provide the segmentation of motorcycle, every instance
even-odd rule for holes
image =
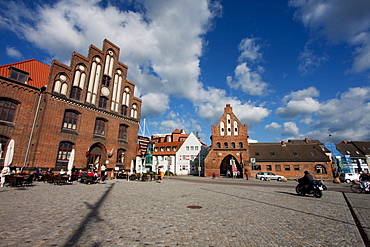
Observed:
[[[321,198],[323,194],[322,195],[322,191],[327,190],[327,187],[320,181],[314,181],[308,186],[304,185],[299,183],[296,187],[296,191],[298,195],[302,195],[303,196],[307,194],[313,194],[313,196],[317,198]]]

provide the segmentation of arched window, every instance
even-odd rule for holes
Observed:
[[[119,112],[119,108],[121,100],[121,94],[123,82],[123,74],[122,70],[118,69],[117,68],[115,75],[114,74],[113,89],[112,95],[111,102],[112,100],[111,109],[112,111]]]
[[[235,143],[233,141],[231,144],[232,149],[233,148],[235,148]]]
[[[234,135],[237,136],[238,136],[238,125],[237,121],[234,121]]]
[[[221,146],[220,142],[217,142],[216,146],[218,147],[216,148],[221,148]]]
[[[80,64],[76,66],[75,71],[73,82],[73,86],[71,91],[70,98],[77,100],[80,100],[81,96],[82,89],[83,89],[85,84],[86,78],[86,72],[85,74],[86,69],[84,65]]]
[[[58,74],[55,79],[54,85],[54,89],[53,91],[60,94],[65,95],[67,94],[68,87],[67,78],[64,74]]]
[[[96,103],[96,98],[98,93],[99,85],[99,81],[101,73],[102,68],[101,63],[101,59],[98,57],[94,57],[91,65],[90,78],[89,77],[88,87],[87,91],[86,102],[94,104]]]
[[[320,165],[316,165],[315,168],[315,170],[317,174],[327,174],[326,168],[322,165],[318,164]]]
[[[58,161],[68,161],[70,157],[70,154],[72,150],[74,144],[72,142],[64,141],[62,142],[60,142],[59,147],[57,158]]]
[[[239,148],[243,148],[243,143],[241,142],[239,142]]]
[[[228,143],[226,141],[224,144],[224,148],[228,148]]]
[[[17,103],[9,99],[5,98],[0,98],[0,120],[2,121],[13,122],[14,120],[15,113],[17,108]]]
[[[224,123],[222,120],[220,123],[220,136],[224,136],[225,134],[225,128]]]
[[[135,104],[132,105],[131,113],[131,117],[133,118],[137,118],[137,114],[138,110],[137,109],[137,105]]]
[[[125,156],[125,150],[123,149],[119,149],[118,148],[117,153],[116,163],[123,164],[124,164]]]

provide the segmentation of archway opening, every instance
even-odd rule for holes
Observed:
[[[240,164],[236,158],[232,155],[227,155],[222,161],[220,165],[220,176],[224,176],[226,177],[228,173],[229,170],[231,178],[233,175],[233,164],[234,166],[235,171],[239,172],[237,177],[240,178],[244,177],[243,176],[243,170]]]

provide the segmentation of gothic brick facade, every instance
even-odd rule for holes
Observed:
[[[212,125],[212,129],[211,146],[208,154],[205,160],[205,176],[211,176],[214,174],[218,176],[227,174],[227,170],[232,170],[231,163],[235,162],[236,167],[240,173],[240,176],[243,176],[244,168],[244,163],[248,161],[249,159],[248,129],[246,124],[242,124],[232,111],[232,107],[227,103],[223,114],[216,126]]]
[[[2,87],[0,97],[5,100],[12,101],[17,101],[16,115],[12,121],[0,121],[4,127],[1,128],[0,135],[3,139],[15,139],[14,166],[24,166],[29,169],[40,167],[50,167],[56,169],[66,168],[71,150],[75,148],[75,167],[80,168],[85,168],[91,165],[98,167],[105,163],[110,170],[118,166],[124,169],[129,169],[132,161],[136,156],[136,146],[142,101],[134,96],[135,84],[126,79],[128,67],[124,64],[118,61],[120,49],[108,40],[104,40],[102,51],[91,44],[87,58],[76,52],[74,52],[69,66],[57,61],[53,61],[45,88],[40,89],[1,77]],[[18,131],[25,135],[17,135]],[[22,95],[16,92],[22,90]],[[8,84],[12,86],[3,87]]]

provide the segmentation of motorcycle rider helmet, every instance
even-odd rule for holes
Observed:
[[[304,174],[309,174],[309,171],[305,170],[307,171],[304,171]]]

